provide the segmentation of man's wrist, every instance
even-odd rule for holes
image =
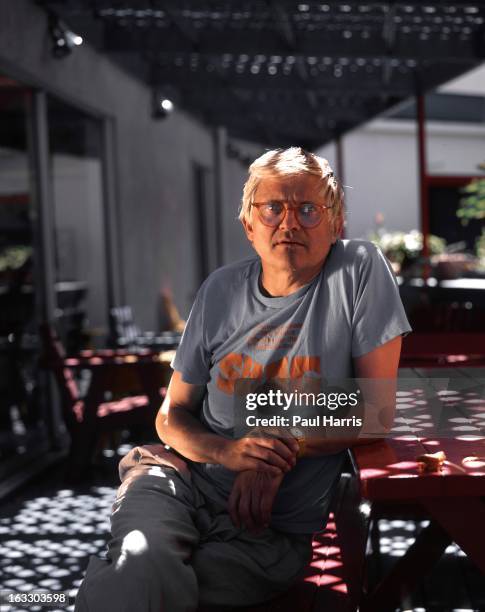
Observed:
[[[302,429],[293,427],[289,431],[294,438],[298,444],[298,448],[297,459],[301,458],[304,454],[306,447],[306,440],[305,435]]]
[[[214,440],[214,444],[213,451],[214,459],[213,463],[217,464],[224,465],[224,458],[226,454],[227,449],[231,441],[221,436],[217,436]]]

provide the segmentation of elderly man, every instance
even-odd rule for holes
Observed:
[[[299,148],[266,152],[250,166],[239,219],[257,255],[214,271],[200,288],[172,366],[174,371],[165,400],[156,421],[158,435],[172,450],[154,447],[135,449],[121,464],[122,483],[112,516],[112,535],[107,560],[92,559],[77,600],[77,610],[189,612],[202,604],[214,610],[261,603],[286,590],[310,560],[312,534],[324,527],[334,486],[340,474],[345,448],[359,441],[302,439],[300,435],[234,436],[237,380],[302,380],[306,377],[382,379],[396,379],[402,334],[410,331],[391,268],[379,250],[370,242],[339,239],[343,222],[342,193],[327,161]]]

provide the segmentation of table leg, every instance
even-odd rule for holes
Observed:
[[[412,592],[423,577],[438,561],[452,540],[445,530],[432,520],[429,525],[420,533],[405,555],[399,559],[391,571],[380,583],[372,593],[365,597],[359,612],[388,612],[399,607],[402,597]]]
[[[360,511],[360,502],[362,501],[359,480],[354,476],[348,482],[341,508],[336,513],[336,522],[337,532],[340,544],[343,566],[343,576],[348,589],[350,610],[357,609],[363,593],[366,589],[367,578],[366,573],[366,551],[370,522],[370,517]]]
[[[84,401],[83,421],[76,426],[71,433],[71,443],[68,467],[66,476],[70,481],[82,480],[86,475],[90,465],[94,452],[98,435],[97,428],[97,412],[98,406],[104,401],[104,393],[106,385],[105,372],[100,368],[93,370],[89,388]]]
[[[423,499],[422,502],[430,514],[447,532],[484,574],[485,574],[485,550],[483,534],[485,523],[485,501],[479,498],[469,497],[471,498],[435,498]]]

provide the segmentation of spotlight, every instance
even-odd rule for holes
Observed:
[[[80,46],[83,42],[83,38],[79,35],[69,30],[68,27],[56,16],[50,13],[49,18],[49,32],[53,43],[52,52],[53,56],[59,59],[61,59],[69,55],[72,51],[73,47]]]
[[[160,105],[161,108],[168,113],[172,111],[174,106],[172,102],[172,101],[167,98],[165,98],[161,100]]]
[[[173,111],[175,106],[172,97],[168,97],[168,95],[159,91],[155,91],[153,95],[153,118],[163,119],[167,117]]]
[[[65,35],[68,41],[68,43],[71,42],[73,46],[78,46],[82,45],[83,41],[83,39],[81,36],[74,33],[68,30]]]

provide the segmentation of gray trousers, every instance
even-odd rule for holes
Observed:
[[[91,558],[76,600],[75,612],[194,612],[199,605],[224,609],[261,603],[285,591],[300,574],[311,558],[311,535],[286,534],[267,527],[260,535],[252,535],[243,528],[235,528],[228,513],[225,500],[209,499],[196,485],[186,464],[176,457],[160,452],[154,453],[156,460],[135,454],[149,447],[130,450],[131,456],[120,469],[123,481],[114,504],[111,519],[112,538],[108,545],[107,559]]]

